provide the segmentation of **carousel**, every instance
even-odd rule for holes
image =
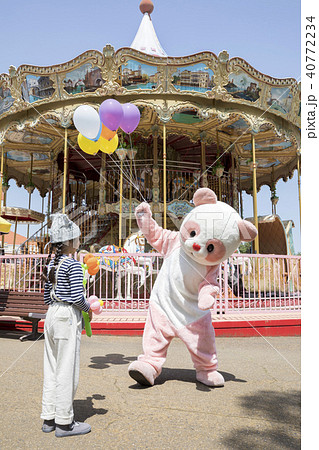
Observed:
[[[50,213],[63,210],[79,223],[82,230],[82,249],[100,248],[108,244],[121,246],[137,229],[133,214],[135,208],[142,200],[150,203],[156,220],[171,229],[177,228],[182,218],[193,208],[192,195],[199,186],[207,186],[215,191],[219,199],[230,204],[242,215],[243,211],[242,195],[244,191],[253,197],[254,215],[252,219],[256,227],[260,227],[260,240],[264,241],[262,230],[266,227],[265,222],[258,218],[257,193],[261,186],[268,185],[270,189],[270,200],[274,215],[278,199],[275,186],[278,180],[291,178],[297,168],[300,183],[300,84],[293,78],[278,79],[260,72],[242,58],[230,58],[226,50],[217,55],[211,52],[203,52],[183,57],[170,57],[160,45],[151,18],[154,6],[150,0],[142,0],[140,6],[143,17],[132,45],[115,50],[109,43],[101,51],[89,50],[68,62],[48,67],[23,65],[18,68],[10,66],[9,73],[0,74],[0,142],[2,158],[1,175],[3,189],[7,189],[9,180],[14,179],[18,186],[24,186],[29,192],[29,210],[33,191],[37,188],[43,199],[47,198],[47,212],[42,211],[40,228],[38,234],[26,237],[38,243],[40,253],[44,249],[47,239],[47,226]],[[99,151],[94,154],[85,153],[78,145],[78,133],[73,120],[74,111],[81,105],[88,105],[98,110],[102,102],[112,97],[122,104],[133,103],[140,111],[140,121],[135,131],[129,134],[118,130],[118,149],[112,154]],[[253,251],[258,254],[270,250],[256,238]],[[273,216],[272,227],[281,220]],[[286,229],[279,223],[278,235]],[[279,246],[281,252],[285,252],[289,246]],[[7,216],[11,223],[19,219]],[[4,201],[2,214],[6,206]]]

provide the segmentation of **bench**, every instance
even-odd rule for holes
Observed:
[[[38,323],[40,320],[45,318],[48,307],[48,305],[44,304],[43,293],[39,292],[21,292],[4,290],[0,290],[0,316],[16,316],[32,323],[32,333],[21,337],[20,340],[23,341],[27,339],[36,340],[40,335],[38,332]]]

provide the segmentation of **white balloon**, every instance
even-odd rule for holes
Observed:
[[[101,132],[101,123],[99,115],[97,111],[93,107],[86,105],[80,105],[75,111],[73,115],[73,121],[76,128],[83,136],[89,139],[94,140],[98,139]]]

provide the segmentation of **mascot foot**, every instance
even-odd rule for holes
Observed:
[[[144,386],[153,386],[156,376],[156,372],[153,366],[152,366],[148,363],[141,361],[133,361],[128,368],[129,374],[136,382]]]
[[[196,380],[208,386],[216,387],[220,387],[224,386],[225,381],[223,377],[218,371],[214,370],[215,371],[198,371],[196,374]]]

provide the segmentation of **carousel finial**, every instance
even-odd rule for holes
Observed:
[[[154,8],[154,6],[152,0],[142,0],[139,7],[142,14],[148,13],[150,15],[152,12]]]

